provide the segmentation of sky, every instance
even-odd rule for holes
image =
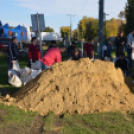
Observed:
[[[26,26],[31,26],[31,14],[42,13],[44,14],[45,18],[45,25],[54,28],[55,32],[59,32],[61,26],[69,26],[70,24],[70,17],[66,14],[71,14],[76,16],[72,18],[72,29],[76,29],[79,22],[83,17],[84,16],[98,18],[98,1],[100,0],[0,0],[0,20],[1,20],[3,24],[7,23],[11,26],[23,25]],[[105,0],[105,7],[104,12],[108,14],[107,19],[115,18],[119,18],[118,17],[119,12],[124,10],[127,0]]]

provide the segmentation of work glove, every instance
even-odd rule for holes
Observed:
[[[91,61],[94,61],[94,58],[92,58]]]

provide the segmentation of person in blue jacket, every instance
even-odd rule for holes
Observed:
[[[17,62],[18,60],[19,54],[18,49],[17,45],[18,47],[18,39],[15,37],[12,38],[12,43],[8,45],[7,51],[8,53],[8,70],[12,69],[13,68],[13,64]]]

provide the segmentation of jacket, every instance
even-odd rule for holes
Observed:
[[[74,55],[73,52],[69,55],[69,58],[71,58],[71,60],[80,60],[78,59],[83,58],[83,55],[81,51],[79,50],[77,51],[79,51],[77,56]]]
[[[115,44],[116,44],[116,48],[119,49],[123,50],[125,46],[126,42],[126,39],[124,37],[118,36],[120,37],[117,37]],[[125,44],[123,45],[120,43],[125,42]]]
[[[7,50],[8,54],[8,58],[10,58],[12,60],[18,60],[19,55],[17,45],[12,43],[13,44],[9,44]]]
[[[119,68],[124,71],[127,71],[128,69],[128,62],[126,58],[125,57],[122,61],[120,58],[118,58],[115,63],[115,67],[118,68]]]
[[[134,47],[134,38],[132,34],[130,33],[127,37],[127,48],[130,49],[131,49],[131,45],[132,46]]]

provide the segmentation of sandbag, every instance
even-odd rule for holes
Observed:
[[[9,70],[8,73],[8,82],[12,85],[16,87],[21,87],[21,86],[26,84],[27,83],[32,79],[36,77],[41,71],[40,69],[39,71],[28,68],[21,69],[17,68],[20,66],[18,64],[17,66],[18,62],[17,64],[14,65],[14,69]],[[14,70],[15,69],[17,70]],[[17,71],[18,70],[20,71]]]
[[[132,52],[132,60],[134,60],[134,52]]]
[[[41,66],[41,62],[39,61],[37,61],[33,63],[32,62],[31,69],[36,70],[41,70],[42,69]]]
[[[11,69],[9,70],[8,71],[8,77],[10,78],[14,75],[18,76],[19,78],[20,76],[20,72],[19,72],[15,70]]]
[[[21,82],[22,80],[23,85],[27,84],[32,78],[32,76],[30,75],[24,78],[20,78]]]
[[[16,63],[13,63],[13,70],[19,71],[20,73],[20,67],[18,61],[13,61]]]
[[[21,69],[20,72],[20,78],[24,78],[30,75],[31,75],[32,71],[30,68],[23,68],[25,69]]]
[[[18,76],[14,75],[10,78],[9,78],[8,82],[12,85],[16,87],[21,87],[22,86],[22,82]]]

